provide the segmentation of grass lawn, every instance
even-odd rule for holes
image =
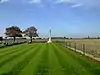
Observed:
[[[0,75],[99,75],[100,73],[100,63],[93,60],[84,56],[74,52],[59,45],[55,43],[50,44],[44,43],[39,43],[34,44],[25,44],[10,46],[11,47],[0,48]]]

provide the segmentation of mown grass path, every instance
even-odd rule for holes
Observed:
[[[51,43],[53,44],[43,43],[37,44],[37,43],[35,44],[26,44],[18,45],[6,48],[1,48],[0,51],[0,75],[99,75],[100,73],[100,63],[90,59],[85,56],[78,53],[76,53],[57,44]]]

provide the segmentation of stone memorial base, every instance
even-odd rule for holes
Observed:
[[[46,42],[48,43],[52,43],[51,39],[50,39]]]

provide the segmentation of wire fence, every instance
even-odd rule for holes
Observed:
[[[16,39],[15,41],[12,39],[5,39],[2,41],[0,41],[0,48],[2,48],[6,46],[14,45],[17,44],[15,45],[23,43],[27,40],[25,39]]]
[[[58,42],[60,43],[64,46],[75,50],[76,51],[77,50],[83,52],[85,54],[89,54],[95,57],[100,57],[100,43],[96,44],[98,43],[85,43],[79,42],[65,41],[60,42],[62,41]]]
[[[52,41],[55,43],[59,43],[66,47],[68,47],[72,48],[76,51],[77,50],[81,51],[85,54],[89,54],[94,56],[95,57],[100,57],[100,40],[95,40],[97,41],[90,40],[86,41],[85,39],[85,41],[81,40],[82,41],[74,41],[76,40],[72,41],[66,40],[68,41],[65,40],[61,41],[63,40],[59,41],[60,40],[56,41]],[[38,43],[42,43],[40,42],[44,43],[48,41],[46,40],[33,40],[34,44],[35,42]],[[20,42],[29,41],[27,39],[17,39],[16,42]],[[13,39],[11,40],[5,40],[1,42],[13,43],[14,42]],[[3,44],[0,44],[1,47]]]

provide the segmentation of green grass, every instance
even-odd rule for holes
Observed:
[[[100,63],[93,60],[89,58],[78,53],[76,53],[59,45],[54,43],[51,44],[43,43],[36,44],[38,43],[34,44],[24,44],[18,45],[2,48],[0,50],[0,75],[99,75],[100,73]]]

